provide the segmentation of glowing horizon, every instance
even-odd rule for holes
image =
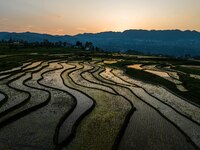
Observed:
[[[144,0],[137,1],[135,0],[101,0],[103,1],[95,0],[59,0],[55,1],[53,0],[36,0],[32,1],[22,0],[0,0],[0,31],[17,32],[27,32],[27,31],[40,33],[44,33],[56,35],[62,35],[66,34],[73,35],[80,33],[94,33],[108,31],[123,31],[129,29],[161,30],[171,30],[175,29],[186,30],[195,30],[200,31],[200,0],[194,0],[154,0],[150,1]]]

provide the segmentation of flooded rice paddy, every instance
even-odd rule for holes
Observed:
[[[105,67],[104,63],[112,64],[117,62],[115,60],[103,61],[92,61],[88,62],[79,61],[53,60],[51,61],[39,61],[26,63],[20,67],[14,68],[10,70],[0,72],[0,149],[18,149],[23,150],[32,149],[42,149],[49,150],[53,149],[76,150],[108,150],[115,149],[126,150],[133,149],[137,150],[146,149],[150,150],[161,149],[166,150],[173,149],[177,150],[181,149],[186,150],[191,150],[200,148],[200,108],[189,103],[162,87],[149,84],[126,76],[122,70]],[[147,71],[168,79],[178,85],[181,85],[178,74],[174,72],[165,72],[158,69],[155,65],[147,66],[136,64],[127,67]]]

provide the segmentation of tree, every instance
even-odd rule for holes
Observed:
[[[51,47],[50,46],[50,41],[49,43],[48,39],[44,39],[43,42],[43,46],[47,48]]]
[[[95,48],[96,52],[100,52],[100,48],[98,47]]]
[[[92,42],[86,42],[85,45],[85,49],[90,50],[94,50],[94,47]]]
[[[13,43],[14,42],[12,38],[10,38],[8,42],[9,43]]]
[[[63,42],[63,46],[66,47],[67,46],[67,42]]]
[[[76,43],[76,47],[77,46],[82,48],[83,46],[81,42],[79,41],[77,41]]]
[[[62,47],[63,44],[62,41],[59,41],[59,47]]]

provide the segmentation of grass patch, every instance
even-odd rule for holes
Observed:
[[[144,71],[126,67],[127,65],[131,65],[134,63],[130,62],[125,62],[119,62],[116,64],[111,64],[106,66],[124,69],[127,75],[128,74],[130,76],[142,81],[151,83],[157,85],[162,85],[172,91],[181,96],[185,98],[189,101],[193,102],[200,105],[200,94],[199,96],[200,88],[200,80],[191,78],[189,76],[183,75],[181,76],[180,81],[182,81],[184,86],[190,91],[186,92],[182,92],[178,90],[175,84],[163,78],[158,76]]]
[[[81,52],[84,50],[72,48],[26,48],[16,49],[12,49],[4,48],[6,49],[1,48],[0,51],[0,55],[21,55],[33,53],[44,54],[59,54],[73,52]]]
[[[177,67],[173,67],[173,69],[184,72],[185,73],[189,74],[193,74],[200,75],[200,69],[194,68],[190,68],[186,67],[176,66]]]
[[[187,75],[180,75],[180,79],[183,83],[184,87],[187,87],[185,88],[189,90],[189,91],[185,93],[185,94],[188,99],[190,98],[194,102],[198,104],[200,104],[200,94],[199,96],[200,90],[200,80],[198,79],[192,78]]]
[[[66,48],[28,48],[16,49],[2,48],[1,46],[0,51],[0,56],[7,55],[9,55],[1,58],[0,59],[0,71],[6,70],[21,66],[23,63],[31,60],[32,61],[40,60],[42,61],[55,59],[59,59],[78,60],[87,60],[89,57],[91,52],[83,50],[84,49]]]

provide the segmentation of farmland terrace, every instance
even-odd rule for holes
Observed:
[[[1,57],[0,66],[2,66],[0,70],[0,149],[16,149],[25,150],[42,149],[49,150],[53,149],[72,150],[109,150],[113,149],[126,150],[131,149],[140,150],[144,149],[153,150],[157,149],[167,150],[171,149],[180,150],[193,150],[200,148],[200,124],[199,89],[197,88],[199,84],[199,72],[198,64],[194,64],[195,71],[188,71],[192,63],[185,60],[177,60],[165,58],[142,58],[108,54],[97,54],[91,53],[83,55],[80,51],[76,58],[74,52],[68,55],[48,54],[36,54],[6,55]],[[187,82],[195,83],[192,85]]]

